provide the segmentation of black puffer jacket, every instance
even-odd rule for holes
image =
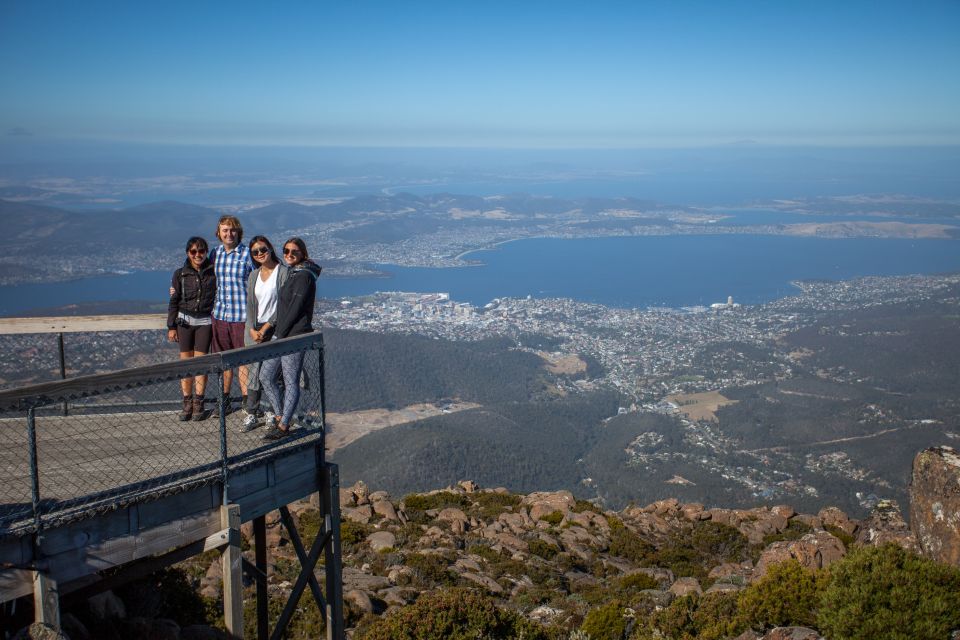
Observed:
[[[300,264],[290,270],[287,280],[278,293],[277,322],[274,335],[277,339],[312,332],[312,320],[316,295],[316,281],[320,274],[322,268],[313,262],[309,261]]]
[[[172,286],[174,291],[169,300],[167,325],[168,329],[176,328],[177,315],[181,312],[192,317],[198,318],[209,317],[212,312],[216,295],[217,284],[213,263],[208,259],[201,264],[199,272],[186,260],[183,266],[175,271],[172,278]]]

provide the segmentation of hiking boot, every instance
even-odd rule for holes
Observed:
[[[225,416],[227,416],[234,412],[229,399],[227,399],[225,403],[223,414]],[[220,410],[219,403],[217,403],[212,411],[213,417],[220,417]]]
[[[242,423],[241,430],[243,432],[248,432],[258,428],[260,424],[255,413],[247,413]]]
[[[192,421],[202,421],[208,418],[210,414],[210,411],[204,409],[204,396],[195,396],[193,400],[193,414]]]
[[[186,421],[190,420],[193,413],[193,395],[188,395],[183,397],[183,404],[182,409],[178,415],[179,421]]]
[[[289,430],[281,430],[278,426],[274,426],[269,428],[262,438],[263,441],[275,441],[283,439],[289,435]]]

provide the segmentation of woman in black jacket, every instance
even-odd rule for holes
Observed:
[[[312,322],[316,293],[316,281],[321,271],[321,267],[309,259],[306,246],[302,239],[294,237],[284,243],[283,253],[285,261],[290,270],[286,282],[278,292],[277,319],[274,338],[278,339],[313,332]],[[302,351],[264,362],[260,370],[260,380],[264,395],[277,412],[277,419],[267,422],[268,430],[263,440],[276,440],[288,435],[293,415],[299,401],[300,390],[299,381],[304,355]],[[284,391],[282,401],[276,378],[278,367],[282,372]]]
[[[183,266],[175,271],[173,275],[167,322],[168,338],[171,342],[179,342],[180,360],[208,354],[212,337],[212,322],[211,315],[216,295],[216,277],[213,264],[208,258],[208,244],[202,237],[191,237],[186,244],[186,259]],[[204,375],[181,379],[183,406],[178,418],[182,421],[190,420],[201,421],[210,414],[203,409],[206,379]]]

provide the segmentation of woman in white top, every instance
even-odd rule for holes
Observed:
[[[290,269],[277,258],[273,245],[266,236],[258,235],[250,240],[248,245],[255,267],[249,276],[247,284],[247,304],[245,342],[247,346],[268,341],[273,337],[277,314],[277,302],[280,290],[286,282]],[[259,420],[261,389],[259,379],[260,362],[248,366],[248,389],[243,430],[250,431],[263,423]]]

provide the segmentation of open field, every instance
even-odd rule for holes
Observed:
[[[689,394],[680,394],[668,396],[666,400],[679,406],[679,411],[692,420],[704,420],[717,421],[716,412],[720,407],[736,403],[737,401],[729,400],[717,391]]]
[[[326,439],[326,450],[329,454],[374,431],[447,413],[451,413],[479,407],[477,403],[457,402],[441,406],[425,403],[414,404],[397,410],[373,409],[342,413],[326,413],[327,430]]]

